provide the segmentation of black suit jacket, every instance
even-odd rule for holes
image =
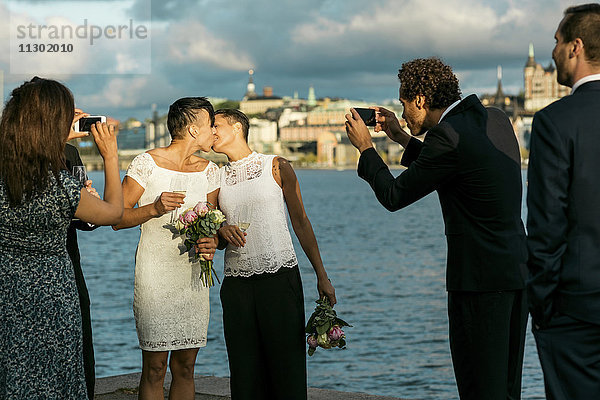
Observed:
[[[524,289],[524,275],[526,251],[523,225],[520,217],[522,188],[519,151],[518,144],[509,120],[500,109],[485,109],[476,96],[472,95],[463,100],[446,115],[437,126],[429,130],[423,142],[412,137],[406,149],[401,163],[408,168],[395,179],[374,149],[365,150],[359,159],[358,174],[371,185],[380,203],[391,211],[401,209],[434,191],[438,192],[444,220],[448,247],[447,264],[447,289],[459,291],[486,291]]]
[[[528,178],[528,226],[529,274],[528,289],[531,314],[537,325],[545,326],[556,311],[584,321],[600,324],[600,85],[600,80],[582,84],[573,94],[553,103],[536,114],[533,121]]]

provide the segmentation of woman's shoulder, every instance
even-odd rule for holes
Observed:
[[[138,162],[143,162],[147,163],[149,162],[154,163],[154,160],[150,153],[151,150],[141,153],[134,157],[132,163],[137,161]]]
[[[147,151],[136,156],[131,162],[126,171],[126,175],[132,178],[144,187],[151,174],[152,174],[155,168],[156,164],[153,158]]]
[[[270,155],[266,157],[270,157],[272,160],[273,169],[274,168],[279,168],[280,166],[285,164],[287,166],[291,167],[291,165],[289,161],[285,158],[281,156],[277,155]]]

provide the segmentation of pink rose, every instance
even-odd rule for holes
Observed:
[[[329,330],[328,335],[331,341],[336,341],[340,339],[345,334],[339,325],[335,325]]]
[[[311,335],[307,337],[307,342],[310,348],[316,348],[318,345],[316,336],[312,335]]]
[[[198,218],[198,214],[194,211],[192,210],[190,210],[185,213],[183,218],[185,223],[187,224],[191,224],[192,223]]]
[[[200,217],[204,217],[209,211],[209,208],[206,202],[199,202],[193,209],[193,211],[197,213]]]

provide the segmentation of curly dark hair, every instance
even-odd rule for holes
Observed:
[[[417,95],[425,96],[426,104],[433,109],[443,109],[460,99],[461,93],[459,86],[459,81],[452,71],[451,67],[445,64],[438,57],[432,57],[425,59],[416,59],[402,64],[398,74],[401,85],[400,92],[400,97],[406,100],[411,101],[415,99]]]

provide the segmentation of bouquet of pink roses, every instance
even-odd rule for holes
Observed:
[[[207,202],[199,202],[193,207],[182,212],[175,223],[175,227],[180,234],[185,236],[186,238],[184,243],[188,252],[194,247],[197,241],[201,238],[214,236],[221,225],[225,220],[224,214],[219,210],[209,207],[211,204]],[[213,261],[205,258],[203,254],[195,253],[195,258],[200,258],[201,274],[201,279],[208,288],[214,285],[213,275],[219,280],[213,267]]]
[[[305,331],[307,335],[307,342],[309,347],[307,355],[312,356],[318,346],[327,349],[334,347],[345,348],[346,342],[346,337],[342,327],[347,326],[352,327],[347,323],[338,317],[335,311],[332,307],[327,297],[321,299],[316,301],[317,305],[313,313],[307,323]]]

